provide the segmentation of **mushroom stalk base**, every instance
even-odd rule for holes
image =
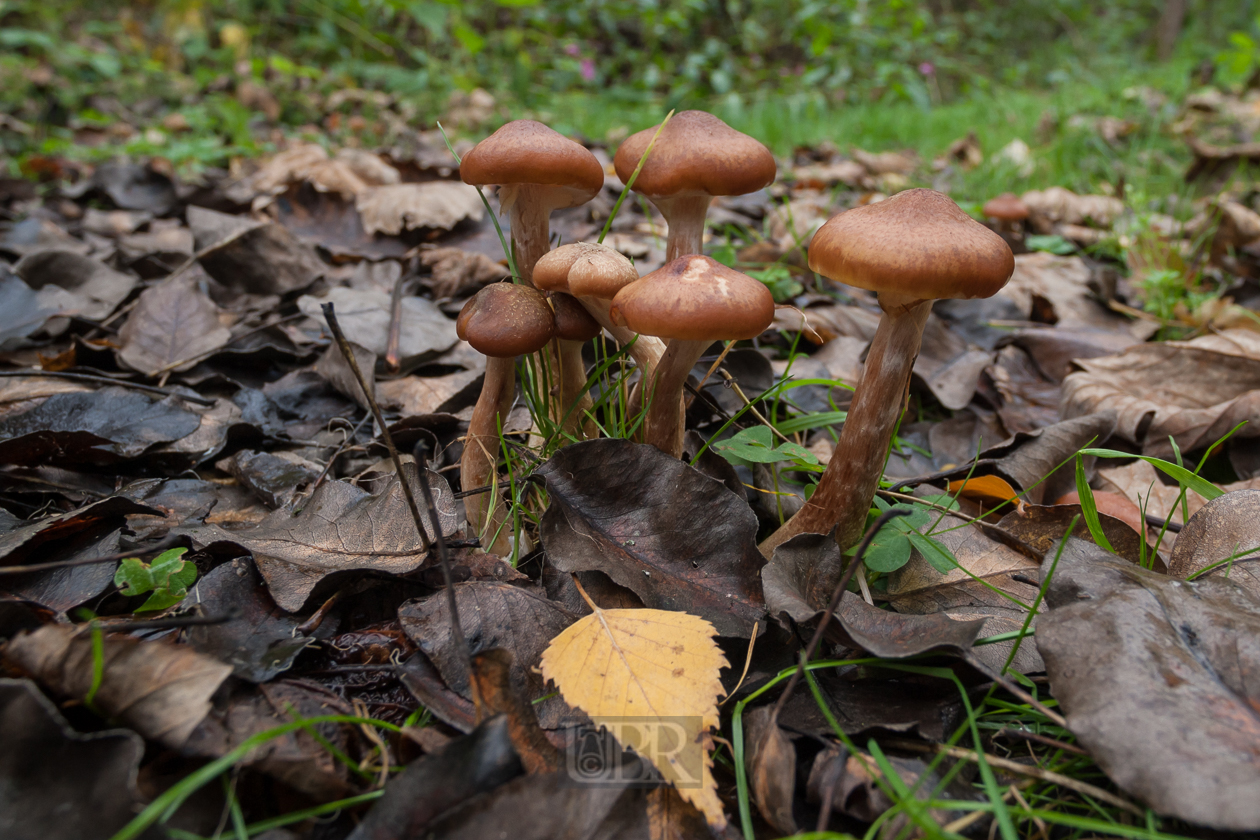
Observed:
[[[506,523],[506,507],[497,488],[497,460],[499,452],[499,427],[506,419],[515,398],[515,358],[487,357],[483,387],[471,417],[460,466],[461,486],[465,491],[490,485],[491,490],[464,498],[469,530],[479,538],[484,552],[508,557],[512,550],[511,529]]]
[[[869,352],[863,375],[856,391],[831,460],[814,493],[798,512],[758,547],[768,559],[776,547],[800,533],[824,534],[836,527],[836,540],[843,550],[854,544],[863,532],[868,512],[884,469],[887,454],[897,422],[905,407],[911,375],[932,301],[894,301],[881,294],[880,302],[884,312]]]
[[[567,433],[575,435],[579,439],[595,437],[593,424],[587,421],[586,412],[593,407],[593,401],[586,389],[586,378],[585,365],[582,355],[583,342],[560,339],[554,339],[559,348],[559,413],[563,420],[562,428]]]
[[[653,202],[665,217],[669,226],[666,251],[666,263],[671,262],[681,256],[696,254],[703,255],[703,235],[706,216],[712,197],[708,195],[689,195],[664,198],[652,198]]]
[[[682,456],[684,429],[684,410],[682,404],[683,389],[688,375],[703,353],[713,342],[709,340],[698,341],[673,339],[669,341],[651,383],[651,400],[644,422],[644,441],[677,458]]]

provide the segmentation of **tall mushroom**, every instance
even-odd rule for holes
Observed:
[[[706,213],[712,199],[717,196],[741,195],[762,189],[774,181],[777,164],[768,149],[758,141],[733,129],[713,115],[699,111],[683,111],[668,120],[632,188],[651,200],[666,218],[668,225],[666,260],[671,261],[686,254],[701,254]],[[614,161],[617,176],[627,183],[656,132],[656,126],[629,136],[618,149]]]
[[[826,533],[835,526],[837,542],[847,549],[861,534],[882,473],[893,432],[906,404],[913,365],[919,351],[923,329],[935,298],[989,298],[1005,285],[1013,273],[1014,261],[1010,248],[999,236],[974,220],[945,195],[928,189],[911,189],[880,202],[849,210],[829,220],[814,236],[809,249],[809,268],[837,281],[877,292],[883,315],[868,353],[867,361],[832,458],[815,491],[800,510],[759,547],[768,558],[775,547],[799,533]]]
[[[517,269],[525,283],[532,284],[533,267],[549,247],[549,218],[552,211],[586,203],[596,196],[604,184],[604,169],[589,150],[542,124],[531,120],[516,120],[506,124],[478,144],[462,158],[459,175],[465,183],[477,186],[498,185],[500,206],[508,211]]]
[[[681,457],[683,442],[682,392],[688,375],[705,350],[715,341],[755,338],[768,328],[774,317],[774,299],[765,285],[704,255],[685,255],[623,288],[613,299],[610,314],[614,322],[644,335],[667,338],[666,350],[645,389],[651,401],[645,418],[644,441],[676,457]]]
[[[467,490],[490,485],[490,491],[465,497],[465,508],[470,530],[480,538],[484,550],[504,557],[512,551],[511,533],[505,526],[506,508],[497,489],[497,465],[499,449],[499,431],[511,408],[515,397],[515,361],[518,356],[537,352],[551,340],[555,327],[553,311],[542,294],[530,286],[508,283],[494,283],[483,288],[463,306],[456,323],[457,335],[486,356],[486,369],[482,390],[471,417],[460,466],[461,487]]]

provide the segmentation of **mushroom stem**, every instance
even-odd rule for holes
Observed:
[[[549,217],[553,207],[549,199],[551,189],[529,184],[501,186],[499,193],[501,207],[508,209],[511,235],[515,248],[514,258],[519,276],[524,283],[533,286],[533,272],[538,261],[549,249]]]
[[[626,327],[617,325],[610,318],[611,299],[586,296],[576,297],[592,316],[621,346],[629,348],[628,352],[638,366],[645,377],[651,376],[660,362],[666,348],[665,342],[654,336],[640,335]]]
[[[854,544],[863,532],[870,507],[882,475],[893,434],[906,403],[912,369],[920,347],[923,330],[931,308],[932,300],[905,300],[881,292],[879,299],[884,313],[870,348],[863,374],[854,396],[831,460],[816,489],[801,509],[758,547],[769,558],[776,547],[800,533],[825,533],[836,527],[836,542],[844,549]]]
[[[676,458],[681,457],[683,447],[684,415],[682,404],[683,389],[689,373],[707,348],[712,344],[712,340],[688,340],[674,339],[669,342],[651,380],[650,402],[644,422],[644,441]]]
[[[482,550],[505,557],[512,553],[511,531],[506,526],[506,507],[497,488],[497,464],[499,449],[499,428],[507,417],[515,398],[515,358],[486,357],[486,370],[482,389],[471,418],[460,465],[461,487],[466,490],[490,485],[491,490],[464,498],[466,515],[471,531],[482,541]],[[492,538],[493,542],[488,546],[485,541]]]
[[[680,195],[670,197],[652,198],[653,202],[665,217],[668,224],[668,232],[665,262],[670,262],[681,256],[696,254],[703,254],[703,237],[706,215],[712,199],[710,195]]]
[[[576,435],[579,439],[593,437],[593,427],[587,428],[590,424],[584,422],[585,414],[593,405],[593,401],[586,389],[586,379],[585,364],[581,354],[584,342],[557,338],[552,340],[559,348],[559,372],[557,385],[553,385],[553,392],[558,386],[559,414],[563,421],[562,427],[565,432]]]

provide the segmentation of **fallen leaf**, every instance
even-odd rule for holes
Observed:
[[[750,710],[743,718],[746,743],[745,760],[752,797],[763,818],[778,832],[785,836],[794,834],[799,830],[793,814],[795,783],[796,751],[791,741],[771,716],[773,707],[763,706]]]
[[[1142,454],[1171,460],[1174,456],[1169,440],[1170,435],[1183,453],[1201,450],[1214,443],[1242,421],[1250,421],[1236,433],[1243,437],[1260,436],[1260,335],[1248,330],[1229,330],[1219,335],[1212,335],[1181,342],[1167,342],[1138,345],[1117,355],[1076,361],[1079,371],[1064,379],[1062,413],[1065,418],[1079,417],[1104,407],[1117,413],[1116,435],[1141,447]]]
[[[1079,225],[1090,223],[1097,227],[1109,228],[1124,211],[1124,203],[1119,198],[1097,195],[1079,195],[1062,187],[1055,186],[1042,191],[1030,191],[1023,194],[1021,199],[1031,210],[1030,222],[1038,232],[1049,233],[1048,227],[1054,223],[1062,223]]]
[[[40,329],[58,310],[44,301],[21,279],[0,266],[0,310],[6,313],[5,322],[0,328],[0,350],[10,350],[22,345],[25,338]]]
[[[533,670],[550,641],[576,619],[574,615],[548,599],[540,592],[494,581],[470,581],[456,584],[454,588],[461,625],[470,650],[474,654],[496,648],[506,649],[511,655],[511,680],[521,690],[527,703],[546,696],[545,680]],[[398,613],[403,629],[439,671],[447,686],[465,698],[472,699],[466,662],[451,633],[451,621],[445,593],[441,592],[423,599],[404,603]],[[562,703],[546,700],[535,707],[544,728],[558,728],[566,710]]]
[[[359,290],[339,287],[330,290],[325,297],[302,296],[297,300],[300,310],[321,325],[325,324],[320,304],[334,303],[338,320],[347,339],[375,353],[378,358],[386,355],[391,311],[390,294],[381,290]],[[454,346],[458,340],[454,320],[445,316],[432,301],[409,295],[403,298],[398,351],[402,368],[407,369]]]
[[[1169,575],[1182,579],[1226,579],[1260,597],[1260,534],[1257,530],[1257,523],[1260,519],[1260,490],[1249,489],[1226,493],[1204,504],[1190,519],[1180,531],[1168,562]]]
[[[1093,542],[1079,503],[1061,503],[1053,505],[1026,505],[1021,510],[1008,513],[999,521],[998,526],[1037,553],[1044,555],[1054,543],[1062,539],[1073,518],[1078,518],[1072,536]],[[1116,554],[1136,565],[1142,560],[1141,537],[1128,523],[1099,509],[1100,526]],[[1155,554],[1148,546],[1146,553],[1147,562]],[[1102,494],[1095,492],[1095,498]]]
[[[138,766],[144,754],[144,742],[133,732],[117,729],[87,734],[73,730],[54,706],[29,680],[0,679],[0,739],[6,747],[0,753],[0,836],[14,840],[106,840],[130,821],[140,803],[136,780]]]
[[[1044,251],[1016,256],[1014,272],[1010,281],[996,294],[1014,302],[1024,314],[1024,318],[1076,329],[1097,329],[1107,331],[1123,331],[1130,325],[1129,320],[1108,310],[1100,301],[1091,286],[1091,272],[1080,257],[1055,255]]]
[[[211,277],[229,288],[253,294],[287,294],[307,287],[325,272],[325,267],[311,247],[300,242],[281,224],[255,221],[190,206],[187,212],[189,224],[196,238],[200,264]]]
[[[721,484],[651,446],[607,438],[565,446],[536,472],[546,481],[551,504],[544,516],[540,534],[550,562],[564,572],[599,570],[633,591],[651,608],[690,611],[713,623],[722,635],[747,637],[764,612],[759,575],[763,561],[755,543],[757,521],[749,506]]]
[[[436,299],[461,296],[491,282],[495,282],[508,276],[508,269],[502,264],[483,254],[450,247],[441,247],[420,252],[420,263],[429,268],[431,273],[429,284]]]
[[[242,449],[229,458],[216,463],[215,467],[233,475],[239,483],[272,509],[285,507],[294,499],[301,488],[314,483],[323,470],[321,466],[305,459],[295,453],[283,451],[261,452]]]
[[[1160,814],[1227,831],[1254,831],[1260,828],[1260,686],[1260,600],[1220,576],[1189,583],[1136,568],[1093,545],[1069,538],[1047,591],[1048,613],[1040,617],[1036,638],[1055,695],[1065,712],[1069,728],[1114,782]]]
[[[952,495],[956,494],[974,500],[988,502],[990,508],[1009,502],[1013,502],[1016,510],[1022,510],[1024,503],[1019,494],[1012,486],[1000,477],[990,475],[952,481],[947,486],[948,492]]]
[[[702,618],[684,613],[651,609],[633,610],[601,610],[594,606],[592,615],[585,616],[554,638],[541,657],[542,677],[555,683],[567,703],[589,714],[596,725],[607,726],[622,745],[634,749],[676,787],[682,797],[703,813],[711,827],[724,828],[726,820],[712,775],[709,731],[719,725],[716,701],[723,692],[718,672],[729,664],[714,640],[716,629]]]
[[[144,291],[119,333],[121,344],[118,354],[120,361],[135,370],[151,375],[161,372],[187,370],[231,339],[231,333],[221,322],[219,308],[197,288],[196,280],[188,275],[174,277]]]
[[[359,192],[356,197],[355,205],[361,216],[365,232],[369,234],[380,233],[397,235],[406,230],[429,228],[449,231],[465,220],[480,222],[485,212],[477,188],[459,182],[447,181],[428,181],[419,183],[404,183],[375,187]]]
[[[100,192],[120,209],[145,211],[159,216],[164,215],[174,208],[178,202],[177,190],[171,178],[149,165],[121,161],[105,163],[97,166],[90,179],[76,192],[80,195],[90,192]]]
[[[185,647],[159,642],[148,642],[106,634],[103,640],[103,671],[94,702],[107,716],[118,720],[147,738],[179,749],[210,710],[210,698],[232,671],[232,667]],[[93,642],[87,627],[50,624],[12,639],[5,650],[5,657],[60,696],[83,701],[93,684]]]
[[[375,495],[344,481],[328,481],[321,485],[298,513],[278,509],[255,528],[231,533],[211,525],[187,530],[202,545],[221,540],[236,543],[251,552],[277,605],[290,612],[299,611],[324,579],[336,573],[367,570],[403,575],[420,567],[428,558],[397,479],[392,476],[386,489]],[[429,469],[426,475],[435,499],[443,533],[449,536],[458,527],[450,488],[443,477]],[[403,466],[413,486],[417,482],[414,464]],[[429,539],[433,540],[432,524],[425,519],[424,526]]]
[[[915,361],[913,371],[924,383],[938,401],[947,408],[957,410],[967,405],[974,394],[981,373],[992,361],[992,354],[971,346],[947,327],[943,320],[930,317],[924,330],[921,351]]]
[[[15,273],[40,294],[39,299],[64,314],[77,314],[89,320],[101,320],[109,316],[130,293],[137,281],[134,277],[117,271],[99,261],[65,250],[44,250],[24,256],[14,267]],[[50,298],[42,292],[49,286],[59,288],[70,294]]]

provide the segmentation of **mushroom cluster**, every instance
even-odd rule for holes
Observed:
[[[669,226],[665,266],[643,277],[617,250],[595,243],[572,243],[550,250],[549,213],[590,200],[603,186],[604,170],[589,151],[539,123],[525,120],[508,123],[464,156],[460,175],[468,184],[498,186],[501,206],[509,211],[518,282],[485,287],[460,313],[460,335],[488,355],[486,381],[470,427],[461,472],[464,488],[495,487],[498,432],[514,397],[513,358],[550,346],[543,367],[552,374],[550,416],[572,438],[593,436],[581,345],[603,331],[627,349],[639,370],[639,382],[629,399],[631,412],[641,409],[641,439],[678,458],[682,453],[686,378],[712,342],[754,338],[771,326],[775,303],[766,285],[702,255],[705,216],[714,197],[748,193],[768,186],[775,177],[775,160],[763,145],[704,112],[688,111],[627,138],[614,157],[616,173],[660,209]],[[1005,284],[1013,272],[1013,256],[1003,238],[973,220],[946,196],[930,190],[907,190],[889,199],[839,214],[818,230],[809,248],[809,267],[825,277],[878,292],[883,315],[832,460],[808,503],[761,546],[766,554],[796,533],[837,531],[837,541],[849,546],[861,532],[903,407],[924,327],[934,299],[989,297]],[[493,493],[468,496],[469,522],[489,549],[504,553],[502,501]],[[1019,212],[998,202],[985,210],[994,216]]]

